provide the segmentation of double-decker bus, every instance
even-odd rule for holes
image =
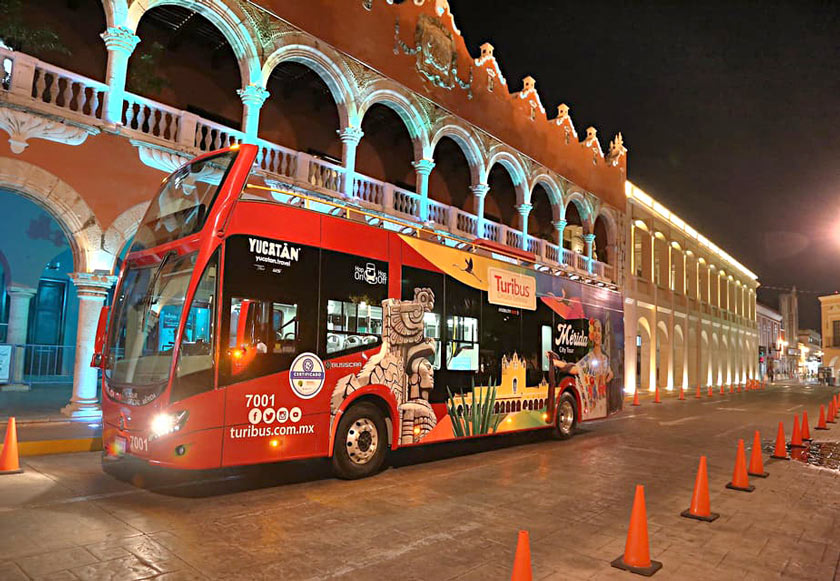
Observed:
[[[389,449],[537,429],[551,430],[558,438],[570,438],[579,422],[605,417],[621,408],[623,328],[621,295],[616,291],[578,282],[537,260],[533,254],[487,242],[464,240],[327,195],[270,186],[256,164],[257,147],[244,144],[198,157],[166,178],[140,225],[124,261],[112,307],[101,314],[93,363],[102,369],[103,444],[108,460],[132,456],[163,467],[200,469],[329,456],[337,476],[358,478],[379,471]]]

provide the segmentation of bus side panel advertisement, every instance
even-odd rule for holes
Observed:
[[[429,398],[435,390],[435,362],[441,345],[424,331],[426,316],[434,310],[436,298],[432,288],[413,288],[413,299],[401,300],[390,298],[382,302],[383,323],[381,348],[367,360],[359,371],[340,378],[332,391],[331,411],[334,418],[352,392],[369,385],[384,385],[390,390],[397,404],[399,426],[395,426],[401,446],[548,426],[555,420],[549,415],[548,384],[545,375],[537,384],[527,385],[527,371],[532,362],[517,352],[502,353],[499,377],[489,377],[485,384],[454,392],[447,387],[444,405],[434,405]],[[547,348],[565,380],[562,385],[571,385],[580,406],[579,415],[582,420],[602,418],[621,408],[623,321],[621,295],[604,289],[592,288],[548,274],[533,271],[413,238],[401,237],[407,244],[448,276],[491,295],[489,303],[519,306],[524,310],[550,309],[553,323]],[[503,311],[519,317],[520,311],[508,309]],[[445,353],[445,360],[452,360],[451,353]],[[527,297],[533,291],[539,298]]]

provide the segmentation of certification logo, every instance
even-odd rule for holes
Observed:
[[[303,399],[309,399],[314,397],[319,393],[323,386],[325,381],[325,368],[323,363],[319,357],[312,353],[307,352],[297,356],[292,363],[289,374],[291,388],[297,396]]]

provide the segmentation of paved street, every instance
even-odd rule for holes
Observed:
[[[509,579],[518,528],[530,530],[534,579],[634,578],[632,574],[611,568],[609,563],[623,551],[635,484],[645,484],[652,557],[665,563],[657,579],[840,579],[840,476],[836,470],[817,468],[795,461],[764,461],[771,477],[751,480],[757,489],[750,494],[728,490],[738,437],[746,440],[748,455],[754,429],[760,429],[766,445],[773,439],[778,421],[783,419],[789,436],[793,414],[808,409],[813,437],[821,441],[840,440],[840,422],[827,432],[815,432],[818,408],[834,392],[825,387],[777,386],[762,391],[679,401],[670,393],[661,406],[648,399],[610,420],[587,425],[576,438],[564,443],[530,436],[478,446],[488,449],[477,455],[446,447],[396,456],[393,467],[370,479],[350,482],[331,479],[322,461],[189,475],[163,475],[126,469],[115,476],[103,473],[97,452],[26,458],[24,475],[0,476],[0,579],[359,579]],[[688,507],[700,454],[708,455],[712,510],[722,515],[712,524],[680,518],[679,513]]]

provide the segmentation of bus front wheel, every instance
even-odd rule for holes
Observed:
[[[342,414],[336,433],[332,462],[333,470],[338,477],[345,479],[358,479],[375,474],[382,467],[388,446],[386,424],[379,409],[371,403],[363,402],[352,406]]]
[[[561,394],[557,404],[556,421],[553,433],[555,438],[565,440],[573,436],[576,429],[579,418],[577,404],[573,395],[567,391]]]

